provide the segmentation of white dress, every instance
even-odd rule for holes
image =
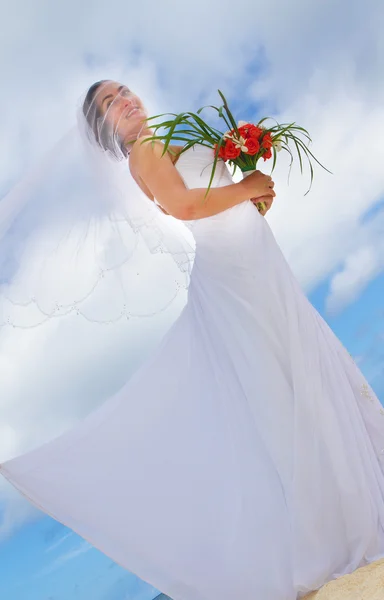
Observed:
[[[1,473],[35,505],[79,534],[115,561],[176,600],[292,600],[334,578],[384,556],[384,477],[382,455],[384,444],[384,411],[353,360],[302,292],[282,254],[267,223],[250,201],[216,215],[188,223],[196,241],[196,253],[187,305],[151,357],[116,395],[67,433],[36,449],[1,465]],[[197,146],[181,156],[176,166],[189,187],[206,187],[210,175],[211,151]],[[214,185],[228,185],[232,179],[224,164],[219,162]]]

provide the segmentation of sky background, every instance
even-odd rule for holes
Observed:
[[[384,401],[384,194],[383,144],[384,134],[384,6],[381,0],[355,1],[345,0],[299,1],[219,0],[184,2],[173,0],[131,2],[116,0],[106,2],[18,0],[4,3],[0,31],[0,198],[75,121],[76,106],[83,92],[95,81],[104,78],[121,80],[143,97],[150,113],[196,109],[206,103],[217,103],[217,88],[224,91],[239,119],[254,120],[269,114],[282,122],[295,120],[312,133],[314,154],[333,172],[332,176],[317,169],[312,192],[304,198],[309,180],[294,169],[288,186],[285,169],[278,169],[275,176],[277,198],[267,218],[290,264],[309,297],[357,361],[379,398]],[[70,323],[64,328],[51,326],[32,331],[10,331],[0,334],[0,463],[64,431],[102,403],[122,383],[133,368],[138,347],[131,330],[123,325],[101,330],[77,325],[75,346]],[[0,597],[9,600],[114,600],[154,598],[157,592],[110,561],[79,537],[35,510],[4,481],[0,479]],[[150,328],[139,352],[144,357],[176,315],[174,308],[154,332]]]

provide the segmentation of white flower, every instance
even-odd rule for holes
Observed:
[[[247,152],[248,150],[247,146],[245,144],[245,140],[242,136],[238,137],[233,136],[233,141],[236,147],[239,147],[243,152]]]
[[[276,149],[277,152],[280,152],[282,148],[282,143],[280,139],[275,139],[277,140],[273,141],[273,145]]]
[[[237,127],[239,128],[245,125],[248,125],[248,122],[240,120],[241,121],[238,121]]]

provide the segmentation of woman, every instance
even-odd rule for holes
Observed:
[[[259,172],[252,175],[250,181],[246,180],[239,185],[231,185],[225,190],[213,190],[207,202],[201,202],[207,190],[188,190],[174,166],[182,147],[172,146],[173,153],[162,157],[163,149],[161,144],[141,144],[152,132],[147,128],[144,120],[147,115],[141,100],[127,88],[115,82],[98,82],[91,87],[84,101],[83,112],[90,128],[98,143],[106,150],[110,149],[116,158],[121,159],[130,154],[129,164],[131,173],[138,185],[151,200],[156,199],[162,211],[182,220],[191,220],[213,215],[248,199],[250,194],[254,192],[259,196],[258,200],[265,195],[266,209],[270,208],[272,199],[275,194],[273,190],[274,184],[270,177]],[[106,126],[106,121],[112,126]]]
[[[38,449],[0,465],[2,474],[34,504],[84,537],[108,556],[176,600],[253,599],[294,600],[330,580],[384,556],[384,472],[381,460],[384,443],[384,418],[380,404],[350,356],[302,292],[273,237],[268,224],[248,198],[273,200],[273,181],[260,172],[234,184],[224,163],[219,163],[212,188],[205,199],[213,151],[202,146],[163,155],[161,144],[140,143],[150,134],[144,123],[145,113],[141,100],[124,86],[108,81],[91,86],[83,106],[88,138],[113,159],[128,159],[131,173],[139,187],[167,213],[184,221],[196,241],[196,253],[186,307],[151,357],[116,395],[72,430]]]

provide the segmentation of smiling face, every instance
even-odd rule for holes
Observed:
[[[112,81],[104,81],[91,87],[84,108],[84,114],[98,142],[104,149],[122,147],[128,149],[146,128],[145,121],[147,114],[141,99],[128,88],[120,83]]]

